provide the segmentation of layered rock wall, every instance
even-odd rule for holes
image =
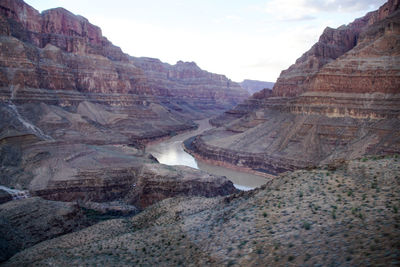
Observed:
[[[1,22],[3,27],[1,65],[0,85],[6,87],[10,85],[18,85],[22,87],[39,88],[57,90],[73,90],[81,92],[98,93],[118,93],[185,98],[192,97],[217,102],[225,102],[229,105],[233,105],[245,99],[248,95],[239,85],[229,80],[224,76],[210,73],[202,70],[193,63],[178,62],[174,67],[155,59],[132,58],[122,52],[120,48],[115,46],[102,35],[100,28],[92,24],[85,18],[81,16],[77,16],[62,8],[51,9],[40,13],[22,1],[1,1],[0,6]]]
[[[322,67],[338,58],[355,47],[359,43],[360,35],[366,28],[386,18],[399,8],[399,0],[390,0],[376,11],[368,13],[366,16],[356,20],[348,25],[339,27],[338,29],[326,28],[316,44],[314,44],[310,50],[305,53],[290,67],[282,72],[275,85],[273,91],[275,96],[297,96],[304,92],[309,90],[313,77]]]
[[[144,207],[168,197],[197,195],[213,196],[235,192],[234,185],[225,178],[207,175],[199,171],[162,166],[150,155],[144,152],[144,145],[149,142],[197,127],[193,119],[214,115],[247,97],[247,93],[224,76],[203,71],[193,63],[179,62],[173,66],[151,59],[136,59],[125,54],[102,35],[100,28],[62,8],[51,9],[40,13],[20,0],[0,0],[0,184],[20,189],[27,189],[34,195],[52,200],[109,202],[116,200]]]
[[[389,1],[377,11],[369,13],[366,16],[336,30],[326,29],[316,44],[287,70],[282,72],[271,94],[264,90],[254,95],[250,99],[210,121],[219,128],[197,137],[191,147],[192,152],[200,157],[213,159],[217,162],[227,162],[233,165],[265,170],[276,174],[283,171],[306,167],[328,162],[341,158],[350,159],[369,154],[387,154],[400,153],[400,30],[400,20],[399,1]]]

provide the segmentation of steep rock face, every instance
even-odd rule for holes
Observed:
[[[120,200],[141,209],[169,197],[184,196],[203,196],[210,197],[230,194],[236,192],[232,183],[224,177],[218,177],[190,168],[182,166],[172,167],[158,164],[149,156],[145,158],[139,156],[137,152],[122,153],[121,148],[115,147],[90,148],[80,149],[75,146],[73,151],[66,153],[52,152],[39,169],[34,169],[35,177],[33,177],[29,185],[31,194],[52,200],[64,201],[105,202]],[[72,148],[63,147],[64,151]],[[52,173],[45,172],[51,168]],[[128,148],[122,148],[126,150],[133,150]],[[63,158],[64,162],[60,163]]]
[[[339,27],[338,29],[326,28],[316,44],[308,51],[304,54],[290,67],[282,72],[275,85],[273,91],[275,96],[282,96],[286,97],[297,96],[306,91],[309,90],[311,81],[314,75],[325,65],[333,61],[342,55],[355,47],[358,44],[359,34],[369,26],[385,18],[399,8],[399,0],[390,0],[378,10],[371,12],[361,18],[356,20],[348,25]]]
[[[376,93],[395,94],[399,93],[400,83],[398,74],[400,70],[400,30],[399,11],[396,11],[387,18],[376,23],[360,34],[357,46],[337,60],[325,65],[315,76],[310,84],[309,91],[347,93]]]
[[[391,154],[400,152],[400,98],[399,94],[400,68],[400,14],[398,1],[389,1],[377,11],[370,13],[346,27],[341,27],[337,31],[325,31],[320,40],[312,49],[304,55],[287,72],[283,72],[271,95],[264,90],[233,109],[212,120],[212,124],[221,127],[197,137],[191,145],[191,152],[202,157],[210,158],[216,162],[227,162],[233,165],[262,170],[268,173],[276,174],[283,171],[309,167],[340,158],[350,159],[367,154]],[[329,42],[333,50],[321,49],[330,57],[322,57],[318,59],[330,61],[315,68],[302,64],[316,58],[319,47],[324,47]],[[350,49],[349,31],[358,24],[364,25],[356,37],[356,46],[341,56],[346,49]],[[302,81],[289,84],[283,82],[289,73],[301,73]],[[293,76],[293,82],[300,76]]]
[[[115,46],[104,37],[102,35],[100,28],[92,24],[85,18],[81,16],[77,16],[62,8],[57,8],[45,11],[41,14],[36,10],[21,0],[5,0],[1,2],[1,13],[8,22],[9,34],[19,39],[33,44],[43,49],[48,44],[52,44],[67,52],[88,53],[102,55],[113,60],[124,61],[128,60],[127,55],[122,53],[121,49]]]
[[[194,62],[185,62],[179,61],[174,65],[163,63],[157,59],[147,58],[132,58],[131,59],[132,64],[144,71],[147,78],[147,85],[155,91],[173,97],[179,96],[193,100],[206,101],[228,105],[236,104],[245,99],[249,96],[247,92],[240,87],[239,84],[235,83],[228,79],[224,75],[220,75],[201,70]]]
[[[226,178],[207,175],[201,172],[178,167],[167,167],[158,164],[154,157],[144,152],[144,145],[149,142],[197,127],[192,119],[213,114],[236,103],[246,95],[224,76],[209,73],[200,69],[193,63],[179,63],[173,66],[159,62],[166,69],[156,70],[134,63],[134,59],[125,54],[102,35],[100,28],[89,23],[87,19],[77,16],[62,8],[53,9],[40,13],[20,0],[11,1],[5,0],[0,2],[0,185],[30,190],[31,194],[52,200],[100,202],[121,201],[141,208],[168,197],[193,195],[212,196],[235,192],[234,186]],[[197,97],[190,102],[192,95]],[[157,75],[161,75],[160,82]]]
[[[2,66],[1,85],[18,85],[25,87],[59,90],[75,90],[80,92],[101,93],[118,93],[173,97],[182,98],[193,97],[221,103],[228,106],[236,104],[245,99],[248,95],[239,85],[228,80],[225,76],[209,73],[200,69],[193,63],[178,62],[174,67],[156,60],[140,59],[133,60],[110,42],[102,35],[100,28],[91,24],[85,17],[77,16],[62,8],[58,8],[45,11],[41,14],[21,0],[15,1],[1,1],[0,6],[1,21],[4,29],[2,43]],[[214,102],[214,108],[218,105]]]

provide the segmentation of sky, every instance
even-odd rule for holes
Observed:
[[[75,14],[85,16],[91,23],[100,27],[104,36],[131,56],[159,58],[161,61],[173,64],[180,60],[194,62],[202,69],[224,75],[237,82],[247,79],[275,82],[281,71],[287,68],[314,44],[327,26],[334,28],[347,24],[384,4],[387,0],[111,0],[24,0],[30,5],[40,11],[61,6]]]

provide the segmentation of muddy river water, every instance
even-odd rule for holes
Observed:
[[[225,176],[232,181],[236,188],[243,190],[249,190],[262,185],[268,181],[264,177],[234,170],[223,167],[212,165],[197,160],[183,149],[183,141],[191,137],[199,134],[213,127],[208,123],[208,119],[196,121],[199,126],[197,130],[183,133],[175,136],[167,140],[154,144],[149,145],[146,147],[146,151],[152,154],[160,163],[168,165],[183,165],[202,170],[212,174]]]

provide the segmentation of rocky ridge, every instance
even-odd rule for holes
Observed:
[[[23,199],[25,200],[11,201],[0,206],[0,262],[3,262],[16,253],[43,241],[87,227],[94,224],[84,213],[82,209],[75,203],[49,201],[38,198]]]
[[[7,88],[11,85],[25,88],[46,89],[45,95],[50,97],[53,90],[76,91],[82,93],[106,94],[101,98],[107,98],[108,94],[136,95],[144,95],[156,97],[173,97],[185,99],[194,98],[201,98],[214,103],[215,108],[217,103],[236,104],[249,95],[237,84],[232,82],[224,76],[210,73],[202,70],[193,63],[187,63],[179,62],[173,66],[161,62],[155,59],[134,58],[122,52],[120,48],[115,46],[102,35],[100,28],[91,24],[85,17],[77,16],[62,8],[56,8],[40,13],[20,0],[10,1],[1,1],[2,48],[1,63],[2,68],[1,83],[4,90],[2,100],[6,99],[10,92]],[[68,94],[64,98],[51,97],[62,101],[68,106]],[[41,90],[36,90],[36,94],[40,95]]]
[[[148,264],[168,266],[184,265],[205,266],[250,266],[271,265],[275,266],[296,265],[368,266],[373,265],[397,266],[400,259],[399,249],[400,221],[398,210],[400,205],[399,186],[399,159],[395,157],[371,157],[347,162],[343,161],[310,171],[297,171],[283,175],[257,190],[216,198],[172,198],[157,203],[134,217],[102,222],[83,230],[40,243],[15,255],[3,266],[19,266],[34,263],[41,265],[54,264],[59,266],[96,265],[102,264],[116,266]]]
[[[329,162],[340,158],[349,159],[359,157],[366,154],[385,154],[400,153],[400,117],[399,74],[400,66],[399,33],[400,17],[398,1],[391,0],[379,9],[348,25],[335,30],[325,30],[317,44],[300,58],[295,65],[283,72],[274,87],[272,93],[265,90],[258,93],[224,114],[212,120],[211,124],[220,127],[196,137],[189,150],[197,156],[213,159],[215,163],[225,163],[260,170],[270,174],[276,174],[284,171],[315,166],[322,162]],[[310,69],[308,63],[317,59],[319,63]],[[349,40],[349,32],[355,42],[352,46]],[[318,52],[321,47],[325,54]]]

